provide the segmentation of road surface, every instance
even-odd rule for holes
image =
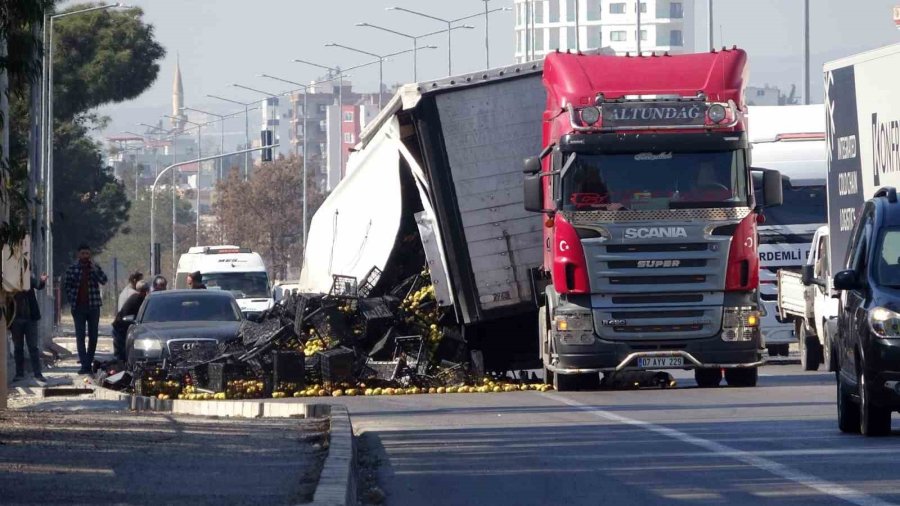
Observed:
[[[895,415],[893,437],[871,439],[842,434],[837,430],[833,374],[804,372],[796,365],[765,366],[758,388],[697,389],[689,372],[678,372],[679,387],[674,390],[421,395],[417,396],[345,398],[364,449],[379,457],[378,482],[387,494],[387,504],[459,505],[464,504],[566,505],[629,504],[852,504],[865,505],[900,504],[900,416]]]

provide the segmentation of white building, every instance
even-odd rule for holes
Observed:
[[[590,50],[606,47],[623,56],[626,52],[636,55],[638,38],[638,4],[640,4],[640,28],[641,52],[689,53],[694,51],[694,0],[514,0],[516,15],[515,31],[516,35],[515,59],[518,63],[534,59],[540,59],[548,53],[557,50]]]

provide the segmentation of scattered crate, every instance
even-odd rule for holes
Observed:
[[[332,388],[335,384],[345,383],[354,381],[354,376],[353,372],[356,355],[352,349],[340,347],[330,350],[319,352],[323,384],[328,388]]]
[[[292,383],[297,385],[302,388],[305,380],[305,357],[303,353],[295,351],[272,351],[273,373],[273,382],[276,386],[282,383]]]
[[[358,289],[358,296],[362,298],[369,297],[377,284],[380,280],[383,271],[377,267],[373,266],[363,278]]]

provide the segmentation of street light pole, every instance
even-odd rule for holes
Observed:
[[[161,178],[167,171],[184,165],[228,157],[245,153],[278,147],[278,143],[270,145],[227,153],[189,160],[182,162],[177,162],[167,167],[157,175],[150,190],[151,207],[150,220],[150,260],[151,270],[153,270],[155,263],[154,247],[155,239],[155,200],[156,188]],[[159,272],[153,272],[155,276]]]
[[[389,7],[385,10],[393,10],[400,11],[426,18],[447,24],[446,30],[448,38],[448,75],[452,75],[452,24],[461,21],[484,15],[480,12],[475,14],[452,19],[445,19],[417,11],[401,7],[393,6],[395,7]],[[462,28],[474,29],[474,26],[468,25],[461,25]],[[503,9],[496,9],[493,11],[488,11],[488,13],[498,11]]]
[[[378,102],[379,110],[382,110],[382,101],[384,85],[383,72],[383,64],[385,60],[391,57],[417,51],[418,48],[400,51],[384,55],[380,55],[363,50],[336,43],[326,43],[325,47],[337,47],[373,57],[377,59],[367,64],[379,63],[379,95]],[[436,46],[429,45],[422,48],[423,49],[436,49]]]
[[[220,123],[220,153],[224,151],[224,120],[229,116],[225,115],[221,115],[210,112],[189,107],[181,107],[182,111],[187,110],[216,117]],[[221,178],[223,170],[222,166],[223,160],[219,159],[217,164],[219,167],[217,173],[217,180]]]
[[[418,44],[418,40],[424,38],[435,35],[444,33],[446,30],[440,30],[416,36],[380,26],[365,22],[356,23],[356,26],[373,28],[407,38],[413,41],[413,68],[414,76],[413,81],[418,82],[417,67],[417,52],[419,48]],[[453,30],[462,29],[469,25],[463,26],[456,26],[451,29]]]
[[[230,99],[215,95],[207,95],[207,97],[243,106],[244,107],[245,123],[245,141],[248,148],[250,147],[249,132],[249,105],[254,102],[245,103]],[[244,181],[249,177],[250,151],[245,152]]]

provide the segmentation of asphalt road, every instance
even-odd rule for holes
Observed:
[[[900,504],[900,415],[895,415],[893,437],[873,439],[841,434],[837,428],[833,374],[803,372],[795,364],[763,367],[758,388],[696,389],[691,373],[678,373],[679,387],[673,390],[649,390],[555,393],[459,394],[345,398],[364,449],[379,457],[378,482],[387,494],[387,504],[461,505],[466,504],[518,505],[677,504],[852,504],[865,505]]]

